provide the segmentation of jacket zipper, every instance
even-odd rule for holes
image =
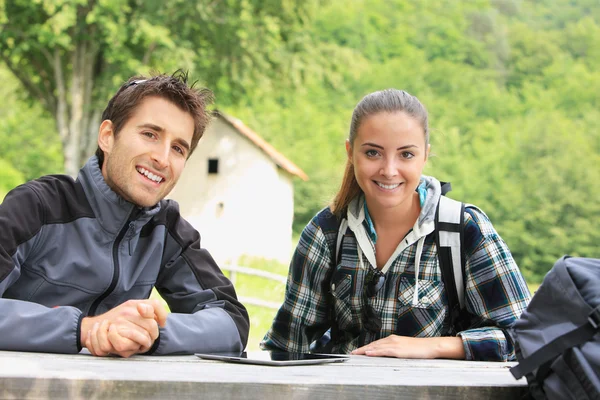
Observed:
[[[121,242],[125,235],[132,227],[133,222],[131,217],[126,225],[122,228],[114,242],[113,249],[114,270],[113,277],[109,286],[105,292],[101,296],[96,299],[92,305],[89,310],[88,315],[94,316],[96,312],[98,307],[104,299],[105,299],[113,292],[117,285],[119,278],[120,274],[120,270],[118,254],[119,247]]]

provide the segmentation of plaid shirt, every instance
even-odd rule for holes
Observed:
[[[275,348],[293,352],[307,352],[311,343],[320,337],[330,327],[329,316],[331,311],[341,334],[332,351],[338,353],[348,353],[359,347],[392,334],[416,337],[446,336],[450,331],[447,302],[433,235],[429,233],[424,240],[419,270],[418,303],[413,303],[415,288],[415,257],[417,242],[409,243],[398,253],[386,274],[385,284],[374,297],[368,298],[362,292],[368,269],[359,267],[356,236],[349,229],[342,240],[340,261],[331,275],[329,289],[325,286],[332,261],[326,235],[337,235],[337,231],[324,229],[318,221],[331,215],[327,207],[313,218],[303,231],[291,263],[284,301],[262,343],[262,348]],[[465,212],[465,252],[467,259],[465,271],[465,294],[467,311],[473,316],[471,328],[458,333],[463,342],[467,360],[505,361],[514,359],[514,348],[503,332],[522,314],[530,299],[529,290],[508,248],[484,213],[475,207],[466,207]],[[382,325],[377,334],[365,330],[362,315],[366,301],[380,317]],[[327,292],[330,288],[332,294],[333,308],[328,305]],[[368,224],[365,219],[361,226],[368,232]],[[374,250],[373,236],[367,235]],[[368,267],[370,263],[363,258],[363,262]]]

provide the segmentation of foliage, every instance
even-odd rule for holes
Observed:
[[[193,75],[202,77],[201,83],[213,88],[226,101],[233,101],[242,95],[270,89],[269,82],[281,71],[300,75],[307,65],[302,57],[296,57],[304,42],[295,40],[302,35],[302,28],[313,12],[316,1],[285,0],[281,2],[256,0],[201,2],[178,0],[166,2],[133,0],[43,0],[33,1],[7,0],[0,3],[0,59],[21,83],[31,99],[37,101],[54,119],[62,145],[65,171],[73,176],[96,147],[95,140],[101,111],[109,98],[128,77],[153,70],[171,72],[178,68],[190,70]]]
[[[13,168],[19,171],[22,180],[34,179],[45,174],[63,172],[61,146],[52,119],[41,108],[38,104],[34,104],[21,98],[18,94],[19,85],[15,78],[0,65],[0,79],[3,83],[0,87],[0,97],[5,103],[12,106],[0,108],[0,157],[11,164]],[[0,179],[0,185],[10,188],[4,181]],[[20,181],[13,184],[23,183]]]
[[[10,190],[23,182],[23,176],[6,161],[0,158],[0,204],[5,196]]]
[[[527,2],[504,0],[468,2],[412,2],[399,1],[380,1],[332,2],[322,9],[313,24],[314,52],[326,52],[336,60],[335,79],[308,79],[301,90],[293,88],[273,96],[249,99],[231,110],[293,159],[310,176],[310,182],[296,182],[295,229],[300,230],[319,209],[326,205],[337,189],[345,160],[344,143],[353,106],[365,93],[388,87],[402,88],[418,96],[429,109],[433,154],[425,172],[454,183],[453,197],[478,205],[489,215],[531,283],[539,281],[557,258],[565,254],[598,257],[597,243],[600,233],[593,225],[599,210],[594,200],[600,196],[599,175],[600,134],[597,127],[600,75],[595,68],[599,62],[600,5],[596,2],[543,1]]]
[[[0,32],[0,52],[41,88],[53,82],[35,69],[36,62],[45,62],[43,56],[31,57],[37,48],[59,49],[70,74],[68,54],[74,43],[78,8],[93,5],[82,26],[96,26],[95,37],[101,49],[91,105],[98,108],[127,76],[150,68],[169,71],[182,66],[217,93],[217,107],[241,119],[309,174],[310,181],[295,183],[295,232],[300,231],[313,215],[330,201],[339,185],[346,158],[344,146],[353,107],[366,93],[389,87],[402,88],[418,96],[429,110],[433,153],[425,173],[453,182],[453,197],[475,204],[485,211],[508,244],[530,283],[538,281],[563,253],[599,258],[600,231],[593,226],[598,216],[600,143],[600,95],[600,4],[595,0],[543,0],[532,2],[518,0],[432,1],[412,2],[407,0],[299,1],[226,0],[213,2],[104,0],[100,2],[43,0],[33,2],[0,0],[0,25],[21,28],[25,38],[14,37],[15,29]],[[16,97],[12,92],[24,93],[0,70],[0,79],[13,86],[0,90],[11,106],[0,109],[0,154],[28,179],[39,173],[56,171],[56,128],[47,129],[52,114],[35,95]]]

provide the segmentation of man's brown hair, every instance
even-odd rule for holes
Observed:
[[[195,82],[188,86],[188,73],[180,70],[170,75],[159,74],[151,77],[137,76],[130,78],[117,92],[110,100],[102,115],[102,120],[110,120],[113,125],[113,130],[115,137],[131,117],[136,109],[146,97],[153,96],[164,98],[192,116],[194,120],[194,129],[188,157],[192,154],[210,121],[211,117],[211,112],[207,110],[207,106],[213,103],[213,93],[208,89],[204,88],[196,89]],[[96,151],[100,167],[104,164],[104,153],[99,146]]]

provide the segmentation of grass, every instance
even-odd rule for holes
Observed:
[[[533,297],[533,294],[537,291],[541,284],[542,283],[528,283],[528,286],[531,294]]]
[[[285,288],[285,284],[264,278],[237,273],[234,284],[238,297],[250,297],[268,301],[280,305],[283,301]],[[248,351],[252,351],[259,350],[259,344],[267,331],[270,327],[277,311],[278,310],[245,304],[250,317],[250,330],[247,348]],[[286,277],[288,270],[288,266],[277,261],[258,258],[242,257],[238,263],[239,265],[273,273]]]

